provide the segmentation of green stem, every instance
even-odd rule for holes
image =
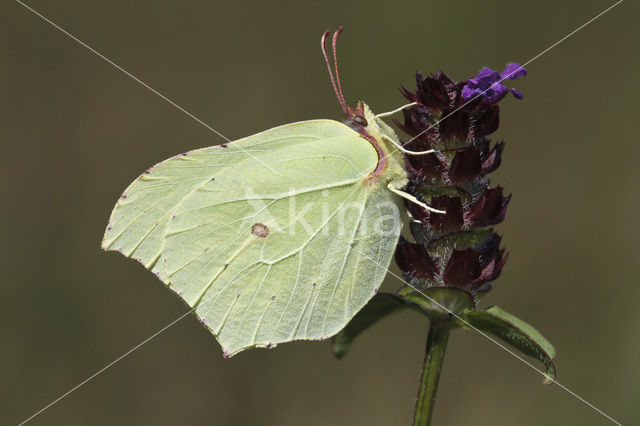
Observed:
[[[413,422],[413,426],[429,426],[431,421],[438,383],[450,331],[449,327],[432,324],[429,331],[423,368],[416,402]]]

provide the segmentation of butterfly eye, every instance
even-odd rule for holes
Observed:
[[[362,116],[356,115],[353,119],[355,123],[366,127],[368,124],[367,120]]]

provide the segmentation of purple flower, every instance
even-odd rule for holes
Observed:
[[[522,99],[523,93],[516,89],[508,89],[502,82],[505,80],[515,80],[526,76],[527,70],[518,64],[514,63],[509,63],[505,68],[503,72],[499,73],[487,67],[482,68],[475,77],[468,79],[461,93],[463,98],[468,100],[477,96],[481,96],[489,103],[495,103],[499,101],[510,91],[517,99]]]
[[[510,91],[520,98],[521,93],[511,90],[499,83],[503,80],[520,78],[526,75],[526,70],[517,64],[509,64],[501,74],[484,67],[474,78],[462,82],[454,81],[441,72],[426,77],[416,74],[416,91],[402,90],[406,98],[418,104],[404,111],[404,123],[396,123],[413,138],[406,145],[415,152],[437,148],[437,152],[421,156],[405,155],[405,165],[411,180],[406,190],[436,209],[445,210],[444,214],[432,213],[413,203],[407,203],[407,209],[412,217],[411,230],[413,241],[401,240],[396,251],[396,263],[414,287],[425,289],[432,287],[462,290],[475,301],[490,288],[490,283],[499,277],[508,255],[500,245],[500,238],[492,227],[504,221],[511,195],[505,196],[502,186],[490,187],[490,181],[486,175],[500,167],[504,142],[493,143],[486,137],[497,130],[499,123],[499,110],[498,101]],[[442,298],[438,303],[448,307],[451,300]],[[464,99],[478,94],[478,98],[471,101]],[[414,291],[408,287],[402,290],[409,293]]]

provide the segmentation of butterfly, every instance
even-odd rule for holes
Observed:
[[[346,116],[345,122],[324,119],[303,121],[284,125],[226,144],[189,151],[170,158],[148,169],[127,187],[113,209],[102,244],[103,249],[117,251],[140,262],[186,302],[221,344],[225,357],[251,347],[270,347],[293,340],[321,340],[335,335],[373,297],[386,275],[402,228],[403,197],[429,210],[440,213],[401,189],[408,183],[402,155],[423,155],[433,151],[412,152],[404,149],[393,130],[381,119],[402,109],[375,115],[365,103],[359,101],[353,109],[346,104],[339,79],[336,46],[342,27],[333,33],[332,42],[335,76],[327,53],[328,30],[321,37],[321,46],[334,91]]]

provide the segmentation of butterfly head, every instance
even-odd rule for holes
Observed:
[[[346,112],[345,110],[346,118],[345,123],[350,127],[355,129],[362,128],[366,128],[369,124],[369,120],[371,117],[367,118],[367,112],[370,112],[368,107],[361,101],[358,101],[355,108],[352,108],[346,105]]]
[[[385,136],[390,139],[397,140],[397,136],[391,127],[378,117],[376,117],[375,113],[370,109],[368,105],[361,101],[358,101],[355,108],[348,107],[347,117],[344,123],[348,126],[368,139],[373,138],[379,143],[382,143]]]

